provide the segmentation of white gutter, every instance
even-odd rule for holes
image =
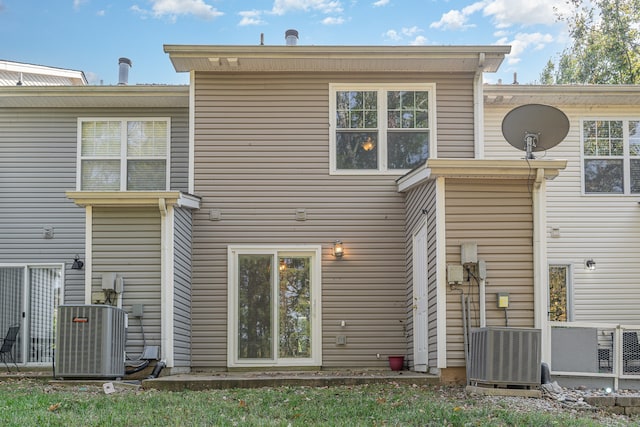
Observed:
[[[483,72],[485,57],[484,53],[479,53],[478,68],[475,74],[473,82],[474,110],[474,158],[479,159],[484,159],[484,117]]]

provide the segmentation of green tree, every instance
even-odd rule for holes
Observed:
[[[570,37],[573,41],[572,45],[561,53],[556,63],[549,61],[539,78],[542,84],[640,84],[640,29],[638,25],[640,21],[640,0],[567,0],[574,7],[570,14],[558,17],[559,20],[567,23]]]

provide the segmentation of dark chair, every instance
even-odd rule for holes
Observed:
[[[19,330],[19,326],[10,326],[8,331],[2,343],[2,347],[0,349],[0,356],[2,360],[7,368],[8,372],[12,372],[11,371],[6,359],[8,356],[13,364],[16,366],[16,370],[19,371],[19,369],[15,361],[13,354],[13,348],[17,340]]]
[[[640,366],[636,363],[628,363],[631,362],[640,362],[640,344],[638,340],[638,336],[636,332],[623,332],[623,343],[622,347],[623,359],[623,373],[636,373],[640,372]]]

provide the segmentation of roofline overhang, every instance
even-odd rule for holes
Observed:
[[[483,85],[484,101],[486,105],[520,105],[524,103],[532,103],[556,105],[638,105],[640,101],[640,85],[588,85],[520,85],[487,84]]]
[[[397,180],[398,192],[405,192],[427,181],[440,177],[462,179],[483,179],[492,180],[515,179],[525,179],[534,181],[542,179],[551,180],[558,176],[560,171],[566,168],[567,160],[529,160],[523,159],[519,160],[457,159],[428,159],[424,165],[413,170]]]
[[[352,71],[414,71],[418,72],[431,71],[441,60],[451,65],[447,71],[454,72],[495,72],[511,49],[510,46],[492,45],[462,46],[279,46],[178,45],[164,45],[164,51],[168,54],[177,72],[204,71],[249,71],[256,72],[279,71],[342,71],[346,69]]]
[[[137,85],[131,86],[121,85],[118,86],[0,86],[0,107],[99,107],[189,107],[189,85]]]
[[[0,60],[0,70],[22,73],[26,73],[40,75],[50,75],[58,77],[64,77],[78,81],[82,85],[87,85],[88,82],[83,71],[74,70],[33,64],[10,61]]]
[[[66,197],[74,201],[74,203],[80,206],[117,207],[153,207],[174,206],[192,209],[200,209],[200,197],[178,191],[132,191],[122,192],[66,191]]]

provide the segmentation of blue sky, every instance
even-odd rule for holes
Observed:
[[[129,74],[129,84],[188,84],[187,73],[176,73],[163,49],[163,44],[226,45],[258,45],[263,32],[266,45],[284,45],[284,31],[293,27],[300,32],[300,45],[512,45],[512,52],[503,63],[499,73],[485,74],[485,81],[511,83],[516,72],[520,83],[532,83],[536,81],[548,59],[556,57],[567,45],[566,29],[555,17],[567,7],[563,0],[293,0],[0,0],[0,59],[84,71],[91,84],[118,84],[118,57],[129,57],[134,64]]]

